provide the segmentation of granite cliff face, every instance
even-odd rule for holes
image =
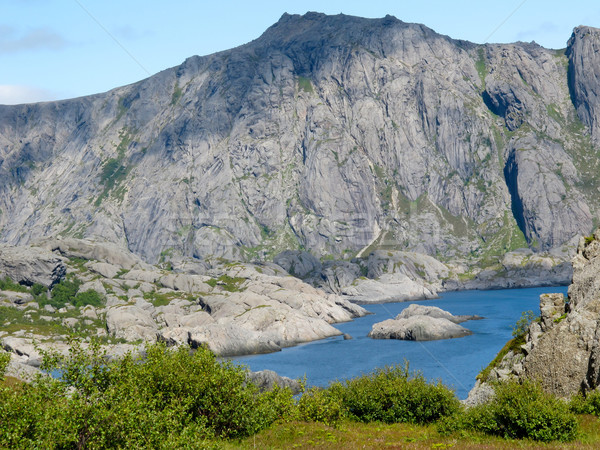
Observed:
[[[337,258],[367,255],[375,249],[415,251],[446,260],[466,257],[492,265],[508,251],[528,246],[535,250],[564,250],[577,235],[589,233],[598,214],[598,142],[600,31],[587,27],[576,28],[565,51],[549,50],[530,43],[479,45],[442,36],[422,25],[404,23],[394,18],[370,19],[309,13],[303,16],[285,15],[258,39],[238,48],[203,57],[193,56],[180,65],[134,84],[89,97],[30,105],[0,106],[0,242],[18,245],[57,235],[104,240],[123,246],[152,263],[179,256],[269,259],[284,249],[305,249],[317,256],[331,255]]]

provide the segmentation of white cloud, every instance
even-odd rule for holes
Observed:
[[[125,25],[120,27],[114,28],[113,34],[118,37],[128,40],[137,40],[147,38],[155,35],[155,33],[149,30],[140,31],[134,28],[129,25]]]
[[[43,89],[30,86],[20,85],[0,85],[0,104],[10,105],[56,100],[58,96],[53,92]]]
[[[5,25],[0,25],[0,53],[14,53],[24,51],[41,49],[50,50],[58,50],[65,47],[69,44],[61,35],[50,29],[46,28],[34,28],[23,34],[19,35],[13,27]]]

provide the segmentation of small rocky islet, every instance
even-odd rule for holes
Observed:
[[[412,304],[405,309],[393,319],[389,319],[382,322],[375,323],[372,328],[368,336],[377,339],[397,339],[404,340],[423,341],[464,337],[473,333],[469,330],[457,324],[470,320],[480,320],[484,318],[476,315],[460,315],[456,316],[442,309],[437,307]]]

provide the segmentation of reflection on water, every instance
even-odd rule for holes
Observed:
[[[440,307],[454,314],[473,314],[484,316],[484,320],[466,322],[461,324],[472,331],[473,335],[456,339],[422,342],[391,340],[374,340],[366,337],[373,323],[393,318],[412,302],[392,303],[365,306],[372,314],[352,322],[334,325],[340,330],[353,336],[353,340],[344,340],[341,336],[301,345],[275,353],[233,358],[238,362],[248,366],[255,371],[267,369],[273,370],[283,376],[294,378],[306,376],[308,385],[326,386],[332,380],[350,378],[372,371],[376,367],[409,362],[410,370],[418,370],[429,380],[438,380],[455,389],[459,398],[465,398],[475,382],[475,377],[493,358],[511,336],[512,328],[524,310],[532,310],[539,315],[539,295],[543,293],[558,292],[566,294],[567,286],[538,288],[484,291],[468,291],[445,293],[440,299],[416,302],[422,304]]]

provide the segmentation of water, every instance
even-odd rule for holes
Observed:
[[[254,371],[269,369],[289,378],[299,378],[305,376],[309,385],[326,386],[331,380],[352,378],[386,365],[402,364],[407,360],[411,371],[419,370],[428,380],[439,380],[456,391],[458,398],[465,398],[475,382],[476,375],[488,364],[511,337],[512,327],[521,316],[522,311],[532,310],[539,315],[539,296],[543,293],[559,292],[566,294],[567,286],[505,290],[453,292],[442,294],[441,299],[413,302],[442,308],[454,314],[481,315],[485,320],[471,321],[460,324],[472,331],[473,335],[462,338],[423,342],[392,340],[375,340],[366,337],[373,324],[394,317],[412,302],[367,305],[366,309],[375,314],[346,323],[334,325],[342,332],[350,334],[354,339],[345,341],[341,336],[292,347],[276,353],[239,357],[234,360],[248,366]]]

